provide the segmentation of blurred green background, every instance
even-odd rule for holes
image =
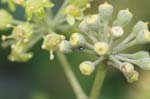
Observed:
[[[33,49],[32,49],[34,53],[34,56],[29,62],[25,63],[13,63],[7,60],[7,56],[9,53],[10,49],[8,48],[6,49],[0,48],[0,99],[75,99],[75,97],[69,84],[60,65],[61,65],[57,59],[57,56],[54,61],[50,61],[49,58],[49,54],[41,49],[41,42],[42,44],[41,40],[39,43],[35,45]],[[145,91],[147,91],[147,87],[142,87],[140,81],[136,83],[132,84],[128,84],[125,78],[122,73],[121,73],[115,69],[111,68],[109,68],[102,90],[101,99],[137,99],[136,96],[141,97],[141,96],[146,96],[143,98],[138,98],[141,99],[150,99],[150,95],[145,95]],[[129,8],[132,13],[133,13],[134,17],[130,25],[130,26],[127,27],[127,31],[130,31],[132,27],[135,23],[137,20],[150,21],[150,0],[106,0],[114,6],[115,10],[114,16],[116,16],[119,9],[124,9]],[[79,70],[78,68],[78,64],[83,61],[89,59],[91,59],[90,55],[73,53],[74,54],[67,54],[68,61],[70,62],[75,73],[79,79],[80,82],[86,92],[89,93],[91,88],[94,77],[94,73],[92,76],[88,77],[81,75]],[[92,8],[87,10],[86,13],[89,14],[93,13],[97,13],[97,6],[105,1],[105,0],[95,0],[90,4],[92,4]],[[143,73],[143,71],[140,71],[141,75],[140,77],[143,81],[144,85],[149,85],[148,88],[149,93],[150,91],[150,82],[148,78],[150,78],[150,73],[146,72],[147,73]],[[16,19],[23,19],[23,10],[18,7],[17,6],[17,10],[14,15]],[[58,7],[55,8],[54,11],[61,5],[62,1],[63,0],[53,0],[56,4]],[[150,48],[150,44],[143,47],[146,48]],[[0,8],[4,7],[5,8],[6,8],[5,4],[3,7],[0,3]],[[143,74],[145,78],[146,79],[142,78],[142,74]],[[137,91],[139,90],[144,90],[142,91]],[[2,35],[3,31],[0,35]]]

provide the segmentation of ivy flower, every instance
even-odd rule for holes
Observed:
[[[26,0],[25,3],[25,10],[27,17],[28,20],[31,20],[32,19],[32,15],[35,14],[41,16],[43,16],[45,12],[44,8],[49,8],[53,7],[53,4],[48,0]]]
[[[131,21],[133,17],[133,14],[128,10],[130,9],[120,10],[118,13],[117,18],[113,21],[112,22],[113,10],[113,6],[106,2],[105,3],[99,6],[98,9],[98,13],[92,15],[88,15],[83,19],[79,25],[79,30],[80,28],[81,33],[73,33],[70,37],[70,43],[68,41],[68,45],[70,44],[70,46],[68,47],[71,51],[70,52],[74,51],[79,52],[77,51],[83,52],[89,54],[95,55],[97,58],[94,62],[90,61],[86,61],[82,62],[79,66],[79,68],[82,74],[87,75],[91,75],[94,71],[96,66],[101,63],[106,63],[104,64],[112,66],[115,68],[121,71],[124,75],[128,82],[133,82],[137,80],[138,80],[139,75],[138,71],[135,70],[134,66],[137,66],[145,70],[150,70],[150,57],[148,53],[148,52],[139,50],[138,52],[127,53],[123,52],[134,45],[140,44],[141,45],[146,44],[150,42],[150,33],[148,29],[148,26],[142,21],[138,21],[133,28],[131,32],[126,38],[122,38],[125,33],[125,29],[124,27],[128,25]],[[121,38],[124,40],[119,40],[119,38]]]

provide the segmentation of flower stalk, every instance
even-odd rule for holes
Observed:
[[[66,58],[65,55],[59,52],[56,52],[56,53],[58,57],[57,57],[60,62],[66,76],[67,77],[70,84],[71,85],[74,92],[77,98],[78,99],[88,99],[88,98],[82,88],[74,73],[71,68],[71,67]]]
[[[100,99],[98,98],[101,93],[101,91],[105,78],[107,70],[105,66],[101,65],[103,66],[100,65],[98,66],[97,67],[97,71],[94,82],[93,81],[93,85],[90,93],[90,98],[88,99]]]

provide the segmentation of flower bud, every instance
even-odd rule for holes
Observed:
[[[91,30],[90,29],[86,23],[84,19],[83,21],[81,21],[80,25],[79,23],[79,28],[81,32],[86,33],[87,33]]]
[[[109,49],[109,45],[107,43],[103,42],[97,42],[94,46],[95,52],[99,55],[103,55],[107,54]]]
[[[128,73],[133,71],[134,70],[134,66],[130,63],[126,62],[124,63],[122,63],[121,66],[120,70],[123,72],[124,72]]]
[[[120,10],[117,17],[117,21],[116,19],[113,24],[116,25],[122,26],[123,27],[128,24],[129,24],[129,23],[131,20],[133,16],[131,12],[127,9],[125,10]]]
[[[136,34],[142,30],[148,30],[148,27],[146,23],[142,21],[138,21],[134,26],[132,32],[132,33],[136,33]]]
[[[97,14],[93,14],[95,15],[91,15],[87,17],[86,17],[85,21],[88,27],[94,30],[97,30],[99,27],[99,19]]]
[[[87,75],[88,76],[92,74],[95,69],[95,66],[93,62],[87,61],[82,62],[79,66],[79,68],[81,72],[83,75]]]
[[[65,40],[64,40],[60,43],[59,48],[59,50],[62,52],[67,53],[72,52],[71,46],[69,41]]]
[[[131,83],[138,80],[139,73],[138,72],[134,70],[134,66],[132,64],[128,63],[123,63],[121,66],[120,70],[121,70],[128,81],[129,82]]]
[[[118,26],[113,26],[111,29],[111,35],[116,38],[121,37],[124,33],[124,31],[122,27]]]
[[[7,28],[7,25],[11,24],[11,23],[13,19],[11,15],[6,11],[4,9],[0,9],[0,30],[3,30]]]
[[[134,71],[127,74],[124,74],[129,83],[131,83],[137,81],[139,77],[139,73],[135,70]]]
[[[150,70],[150,58],[143,58],[135,60],[134,64],[135,64],[144,70]]]
[[[73,33],[70,38],[70,42],[71,46],[77,48],[77,47],[81,47],[85,46],[85,42],[86,42],[84,38],[81,34],[77,33]]]
[[[105,4],[99,5],[99,10],[100,18],[104,21],[110,20],[110,19],[112,16],[113,10],[113,6],[107,3],[107,2],[103,3]]]
[[[137,34],[136,39],[135,39],[138,44],[145,44],[150,42],[150,31],[146,30],[142,30]]]
[[[146,58],[150,57],[148,52],[146,51],[141,51],[131,54],[120,54],[121,56],[132,59],[136,59],[134,60],[139,59]]]

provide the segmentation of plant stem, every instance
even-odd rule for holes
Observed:
[[[66,7],[69,1],[70,0],[64,0],[63,4],[61,6],[58,11],[53,20],[53,22],[57,21],[61,15],[61,11]]]
[[[58,58],[62,66],[62,68],[63,68],[67,78],[68,78],[70,84],[77,98],[78,99],[88,99],[88,98],[84,92],[81,86],[80,85],[80,84],[77,79],[74,73],[71,68],[71,67],[66,58],[64,54],[59,52],[56,52]]]
[[[116,47],[114,51],[114,53],[120,52],[134,45],[136,45],[136,40],[134,40],[132,41],[127,44],[120,46]]]
[[[90,99],[98,99],[98,97],[101,92],[102,84],[103,86],[104,79],[106,75],[106,67],[102,66],[98,66],[96,75],[92,88],[90,95]]]

